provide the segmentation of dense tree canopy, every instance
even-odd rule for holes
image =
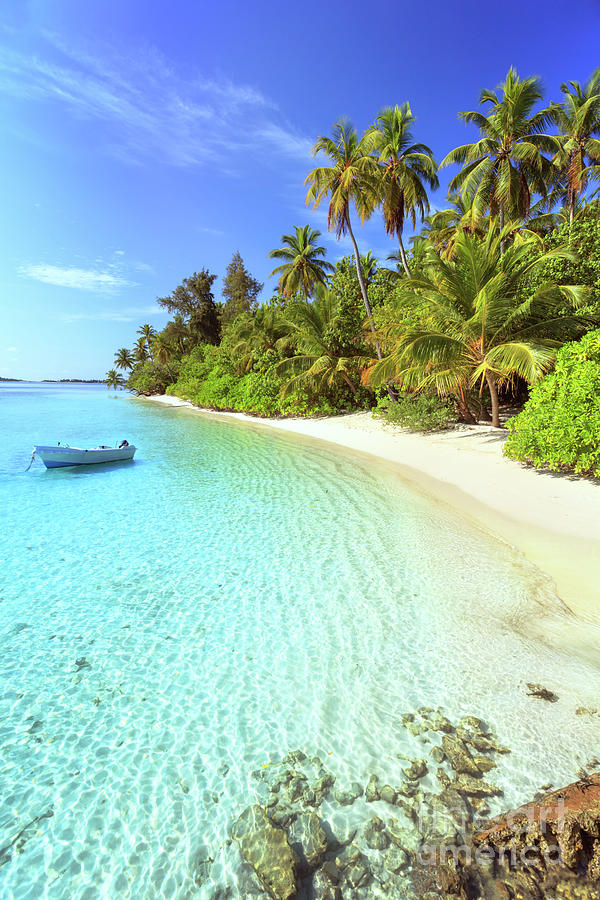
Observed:
[[[222,295],[225,301],[220,319],[223,325],[233,321],[241,314],[256,311],[257,299],[264,285],[254,279],[246,268],[239,252],[235,252],[227,268],[223,282]]]
[[[566,250],[558,249],[544,253],[538,238],[515,242],[504,254],[501,247],[509,225],[503,232],[490,232],[484,241],[464,233],[456,241],[454,261],[445,261],[432,252],[424,277],[405,280],[403,289],[410,294],[418,293],[423,298],[423,315],[416,325],[402,323],[388,327],[388,334],[396,339],[394,351],[365,374],[367,382],[376,386],[392,379],[409,389],[433,388],[440,396],[452,395],[463,408],[469,389],[487,387],[491,401],[493,425],[500,427],[498,385],[518,374],[532,384],[551,368],[559,345],[583,332],[587,321],[576,315],[560,315],[561,308],[569,302],[574,308],[582,304],[582,291],[576,287],[543,284],[530,296],[522,297],[519,288],[520,277],[541,268],[546,261],[570,259]]]
[[[217,277],[205,268],[183,280],[168,297],[157,299],[158,304],[171,312],[179,313],[188,326],[191,334],[197,341],[203,341],[213,344],[219,344],[221,328],[218,312],[212,291],[212,286]]]

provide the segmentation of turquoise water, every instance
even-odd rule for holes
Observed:
[[[567,655],[561,647],[562,613],[545,578],[512,552],[372,461],[267,430],[116,395],[101,386],[0,386],[0,480],[3,520],[0,542],[0,898],[171,898],[241,896],[237,848],[228,841],[232,821],[257,796],[252,771],[297,748],[325,759],[341,787],[375,773],[391,785],[401,777],[398,754],[421,755],[418,740],[402,729],[401,714],[422,705],[443,706],[451,719],[471,713],[486,719],[513,752],[502,758],[493,780],[505,790],[504,807],[529,798],[543,782],[567,783],[597,751],[600,730],[594,718],[574,714],[600,694],[600,669]],[[134,463],[48,471],[38,462],[25,474],[33,443],[112,444],[125,437],[139,448]],[[541,682],[561,695],[552,705],[524,696],[526,681]],[[343,814],[354,819],[386,814],[385,804],[356,803]],[[195,868],[200,857],[214,860],[208,880],[200,885]]]

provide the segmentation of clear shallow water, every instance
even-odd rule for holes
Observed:
[[[423,747],[402,728],[400,715],[421,705],[442,705],[452,720],[471,713],[486,719],[513,752],[502,758],[493,778],[504,790],[503,807],[529,798],[543,782],[567,783],[598,750],[600,727],[574,710],[600,696],[600,670],[568,656],[560,647],[561,616],[544,579],[512,552],[370,461],[253,427],[132,400],[95,386],[0,386],[0,484],[3,521],[0,542],[0,849],[22,831],[17,847],[0,866],[0,898],[162,898],[215,897],[217,886],[229,884],[235,897],[239,860],[235,846],[226,846],[232,821],[257,796],[252,771],[296,748],[322,757],[342,788],[375,773],[391,785],[400,780],[401,755],[423,756]],[[25,474],[32,443],[110,444],[124,437],[139,447],[134,464],[46,472],[39,462]],[[549,704],[524,696],[526,681],[540,682],[560,693],[560,703]],[[199,854],[215,859],[211,880],[201,887],[193,880]],[[347,810],[347,816],[385,815],[385,805],[359,802]],[[554,636],[544,645],[533,636],[541,632]]]

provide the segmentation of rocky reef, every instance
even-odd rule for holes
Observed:
[[[479,866],[479,879],[482,890],[491,884],[498,890],[497,896],[522,900],[545,898],[563,898],[567,900],[590,900],[600,898],[600,773],[594,773],[562,789],[548,793],[491,821],[484,830],[474,835],[475,857],[487,864]],[[467,891],[470,877],[464,870],[459,896],[467,898],[473,895]]]
[[[231,826],[231,849],[237,848],[242,861],[236,892],[215,885],[208,896],[220,900],[236,896],[277,900],[369,900],[373,898],[439,900],[590,900],[600,898],[600,773],[589,775],[582,771],[580,780],[562,790],[550,792],[551,784],[525,806],[490,818],[494,803],[498,810],[503,790],[490,780],[490,773],[502,766],[503,755],[510,752],[481,719],[470,715],[452,723],[442,709],[421,708],[403,715],[402,721],[422,755],[399,758],[403,777],[393,784],[384,783],[372,772],[361,782],[340,783],[321,758],[296,749],[279,761],[269,762],[252,773],[256,786],[256,802],[242,811]],[[210,865],[206,863],[199,883],[211,880]]]
[[[296,750],[254,772],[257,802],[243,810],[232,826],[231,835],[243,859],[243,895],[284,900],[295,898],[338,900],[345,898],[422,898],[428,900],[451,895],[454,884],[462,890],[461,853],[477,819],[490,815],[490,801],[503,793],[488,777],[508,750],[482,720],[470,715],[453,724],[441,709],[423,708],[403,715],[403,724],[422,751],[419,757],[400,757],[403,776],[396,784],[382,783],[376,775],[367,773],[364,783],[340,784],[321,758]],[[446,865],[447,857],[460,861],[453,869]]]

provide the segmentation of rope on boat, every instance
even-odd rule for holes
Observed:
[[[29,464],[25,471],[26,472],[28,472],[32,465],[35,457],[36,455],[36,453],[35,448],[32,453],[31,459]]]

